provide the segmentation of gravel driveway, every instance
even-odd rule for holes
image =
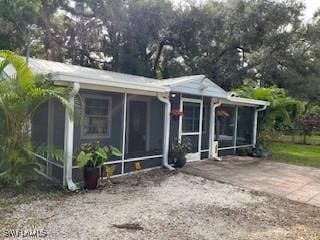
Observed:
[[[99,190],[74,194],[65,194],[61,197],[46,197],[14,205],[11,211],[3,211],[0,221],[0,228],[2,235],[9,229],[28,229],[45,230],[48,239],[153,239],[193,239],[197,240],[206,239],[320,239],[320,208],[307,205],[280,198],[254,192],[230,185],[219,183],[179,172],[169,172],[162,170],[154,170],[149,172],[115,179],[113,185]],[[4,199],[9,202],[15,199]]]

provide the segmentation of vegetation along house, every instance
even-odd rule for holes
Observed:
[[[39,143],[46,143],[63,147],[65,152],[66,160],[65,164],[40,156],[43,161],[43,173],[50,177],[60,181],[70,189],[75,188],[74,183],[81,178],[81,172],[73,162],[73,156],[82,143],[98,141],[102,144],[110,144],[121,150],[123,157],[111,159],[107,164],[115,165],[114,175],[122,175],[137,170],[161,166],[171,169],[169,153],[171,144],[176,140],[188,137],[192,144],[192,150],[187,155],[187,161],[195,161],[207,158],[221,160],[217,155],[234,154],[238,148],[255,146],[257,131],[257,116],[259,111],[265,110],[269,103],[262,101],[240,98],[230,93],[225,91],[203,75],[187,76],[161,80],[94,69],[37,59],[29,59],[29,65],[34,72],[44,74],[51,74],[55,85],[70,86],[69,100],[72,106],[79,110],[81,116],[70,117],[70,112],[61,105],[53,101],[43,106],[32,122],[32,138]]]

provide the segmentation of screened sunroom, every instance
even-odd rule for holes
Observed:
[[[161,166],[173,170],[169,154],[171,145],[176,141],[180,141],[184,138],[189,138],[192,146],[187,155],[187,161],[197,161],[203,159],[222,160],[219,156],[227,154],[234,154],[238,148],[255,147],[256,137],[258,112],[263,110],[268,106],[268,102],[236,97],[225,91],[203,75],[189,76],[161,80],[100,70],[37,59],[29,59],[29,65],[36,73],[50,74],[55,84],[70,88],[68,100],[74,111],[65,108],[57,102],[51,101],[43,105],[41,109],[35,116],[32,123],[32,138],[38,144],[45,144],[59,146],[64,150],[64,162],[58,162],[46,156],[38,156],[42,165],[41,173],[47,177],[61,182],[71,190],[76,188],[75,182],[82,181],[82,170],[75,164],[74,157],[82,144],[99,141],[101,145],[111,145],[119,149],[122,153],[122,157],[112,157],[104,165],[112,165],[114,169],[113,176],[123,175],[136,171]]]

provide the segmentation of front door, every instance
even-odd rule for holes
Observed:
[[[187,161],[195,161],[201,159],[201,143],[202,121],[202,113],[203,103],[201,99],[196,99],[182,98],[180,107],[183,113],[183,117],[180,120],[180,131],[179,137],[180,139],[187,138],[190,140],[192,147],[191,151],[186,155]]]
[[[148,103],[145,101],[132,100],[130,101],[129,102],[129,112],[128,135],[128,145],[127,143],[128,148],[127,150],[128,154],[136,154],[145,152],[147,147],[146,145],[147,141],[147,117]]]

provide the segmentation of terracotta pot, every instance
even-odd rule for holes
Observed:
[[[93,168],[85,167],[84,170],[84,176],[85,188],[86,188],[90,190],[92,189],[96,189],[98,180],[100,176],[100,168]]]

